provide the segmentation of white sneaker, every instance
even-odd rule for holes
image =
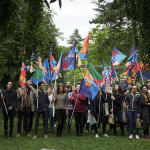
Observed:
[[[129,139],[132,139],[133,137],[132,133],[129,137]]]
[[[98,138],[99,138],[99,135],[97,133],[95,137]]]
[[[110,137],[106,134],[106,133],[102,135],[105,137]]]
[[[136,135],[136,139],[139,139],[139,135]]]
[[[36,139],[37,137],[37,135],[35,135],[34,134],[33,139]]]

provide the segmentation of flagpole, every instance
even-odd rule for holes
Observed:
[[[57,83],[55,78],[54,88],[53,86],[54,91],[54,95],[56,92],[56,85]],[[53,102],[53,118],[55,115],[55,106]]]
[[[38,108],[38,77],[37,79],[37,110]]]
[[[75,103],[73,110],[70,120],[69,120],[69,126],[71,123],[73,117],[74,111],[75,110],[76,104],[77,103],[77,99]],[[76,80],[76,66],[75,66],[75,69],[74,69],[74,87],[75,87],[75,83],[76,81],[75,81]],[[75,64],[76,65],[76,64]]]
[[[1,96],[3,101],[3,105],[4,105],[7,116],[8,115],[8,111],[5,103],[4,97],[2,93],[1,88],[0,90]]]
[[[144,81],[142,71],[140,69],[140,73],[142,78],[143,85],[144,85]]]

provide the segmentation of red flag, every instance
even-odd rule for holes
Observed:
[[[20,86],[24,86],[26,82],[26,71],[24,63],[22,63],[21,71],[19,83]]]

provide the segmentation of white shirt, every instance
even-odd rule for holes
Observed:
[[[49,107],[52,107],[52,94],[50,95],[48,95],[49,101]]]

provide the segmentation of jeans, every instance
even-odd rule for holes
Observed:
[[[50,107],[48,109],[48,117],[50,121],[50,128],[52,132],[54,128],[54,122],[53,113],[53,109],[54,108]]]
[[[128,110],[127,115],[128,115],[129,127],[129,133],[132,134],[133,134],[133,128],[135,128],[137,136],[139,134],[139,130],[140,129],[136,128],[136,126],[137,112],[136,111],[132,111]]]
[[[42,111],[44,112],[36,112],[35,115],[35,134],[36,136],[38,132],[38,128],[40,115],[42,115],[43,125],[44,131],[44,135],[47,135],[47,127],[48,129],[47,120],[48,122],[47,117],[47,111]]]
[[[68,131],[72,130],[71,129],[71,122],[72,122],[71,118],[73,110],[72,109],[68,109]]]

